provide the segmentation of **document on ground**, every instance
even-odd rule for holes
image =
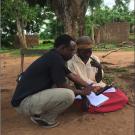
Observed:
[[[113,87],[110,88],[103,92],[103,93],[116,92],[116,89]]]
[[[97,96],[94,92],[90,92],[92,93],[89,95],[87,95],[88,100],[89,100],[91,105],[96,106],[100,106],[101,105],[108,100],[109,100],[109,97],[105,96],[106,95],[101,94]],[[74,98],[76,99],[80,99],[80,100],[83,98],[79,95]]]
[[[94,92],[91,92],[91,94],[87,96],[89,100],[91,105],[96,106],[100,106],[101,105],[108,100],[109,100],[109,97],[105,96],[106,95],[101,94],[97,96]]]

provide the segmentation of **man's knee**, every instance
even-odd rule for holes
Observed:
[[[72,104],[74,102],[75,96],[73,91],[69,89],[65,89],[64,92],[64,93],[63,97],[65,101],[69,104]]]

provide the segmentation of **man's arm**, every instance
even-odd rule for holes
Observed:
[[[84,87],[83,89],[77,89],[72,87],[68,84],[65,82],[66,83],[57,84],[56,83],[57,87],[62,88],[67,88],[73,90],[75,94],[84,95],[89,95],[91,92],[93,88],[92,86],[91,86],[77,75],[73,73],[69,73],[67,76],[69,79],[75,83],[77,83]]]
[[[97,72],[95,76],[95,78],[98,84],[102,79],[102,68],[101,64],[91,57],[92,61],[91,62],[91,66],[96,67],[97,68]]]
[[[91,89],[87,87],[82,90],[77,89],[73,88],[66,83],[62,83],[64,84],[58,84],[57,87],[60,88],[67,88],[73,90],[73,92],[76,94],[83,95],[86,96],[84,95],[89,95],[91,93]]]
[[[81,78],[79,78],[81,77],[73,73],[71,73],[67,75],[68,78],[75,83],[80,85],[84,88],[80,91],[84,91],[82,92],[87,93],[87,91],[88,91],[90,95],[91,90],[92,92],[95,87],[85,81]],[[84,95],[85,95],[85,94],[84,93]],[[87,94],[86,93],[86,95],[87,95]]]
[[[73,73],[71,73],[66,76],[72,81],[77,84],[80,84],[81,86],[86,87],[89,85],[87,82],[80,78],[81,77]]]
[[[98,84],[102,79],[102,68],[98,68],[97,73],[96,72],[95,78]]]
[[[50,71],[50,75],[54,84],[57,84],[55,85],[59,88],[67,88],[73,90],[75,94],[87,95],[91,93],[91,88],[92,87],[88,86],[88,84],[77,76],[71,73],[65,65],[65,64],[62,59],[59,59],[56,57],[51,61],[50,68],[51,66]],[[66,83],[66,78],[64,77],[68,77],[71,80],[82,85],[84,87],[86,87],[82,90],[75,89],[69,86],[70,85]]]

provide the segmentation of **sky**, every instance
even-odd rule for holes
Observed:
[[[115,3],[114,0],[104,0],[104,4],[109,7],[111,8]],[[135,8],[135,4],[134,0],[130,0],[129,8],[130,10],[134,10]]]

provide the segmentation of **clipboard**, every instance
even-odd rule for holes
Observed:
[[[110,85],[107,85],[103,88],[102,88],[99,90],[93,93],[97,94],[95,95],[100,95],[101,94],[105,91],[114,86]]]

